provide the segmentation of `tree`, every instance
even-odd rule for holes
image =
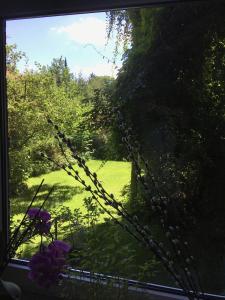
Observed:
[[[72,74],[69,73],[69,71],[66,58],[64,60],[61,55],[61,57],[59,58],[54,58],[51,64],[48,68],[50,72],[51,72],[55,79],[55,81],[58,87],[59,86],[65,84],[65,85],[69,83],[70,82],[72,78]]]
[[[87,115],[87,125],[92,134],[92,139],[93,157],[97,159],[112,160],[120,160],[124,157],[124,153],[119,145],[121,144],[121,140],[120,140],[118,135],[118,131],[115,126],[113,119],[113,114],[112,114],[114,103],[112,96],[115,84],[115,80],[108,76],[98,76],[91,74],[88,81],[87,86],[87,97],[84,101],[89,104],[91,108]]]
[[[224,289],[224,276],[223,263],[225,259],[224,247],[225,225],[223,214],[225,210],[223,177],[224,178],[225,157],[224,132],[225,126],[224,109],[224,94],[225,50],[224,46],[225,32],[224,27],[225,5],[222,0],[215,3],[210,2],[190,4],[182,4],[172,7],[159,8],[150,10],[144,9],[128,11],[127,16],[131,25],[132,47],[126,52],[125,60],[117,81],[116,99],[123,99],[123,104],[121,109],[130,120],[135,129],[143,150],[144,156],[150,163],[154,175],[160,185],[161,190],[173,197],[177,203],[186,203],[188,211],[195,221],[195,225],[191,224],[183,230],[183,235],[188,237],[198,259],[198,264],[205,289],[211,292],[218,292]],[[135,177],[132,186],[137,200],[141,193],[135,186]],[[116,12],[112,12],[111,20],[116,23]],[[142,212],[146,215],[149,210],[142,208]]]
[[[66,60],[58,59],[53,60],[52,67],[37,65],[37,70],[27,70],[22,73],[17,69],[17,63],[24,56],[19,52],[17,53],[16,47],[8,46],[8,58],[7,81],[8,87],[9,133],[10,145],[9,149],[10,165],[10,189],[12,194],[21,192],[24,187],[27,178],[32,175],[34,176],[46,172],[51,168],[50,164],[43,163],[40,159],[39,153],[44,151],[51,157],[59,156],[60,152],[54,139],[49,131],[47,124],[47,118],[50,116],[57,124],[61,124],[61,128],[67,132],[77,146],[80,151],[84,151],[90,142],[89,134],[87,130],[82,130],[83,126],[82,114],[90,108],[80,104],[84,96],[79,88],[78,84],[71,74],[67,64]]]

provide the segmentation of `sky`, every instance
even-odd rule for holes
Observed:
[[[76,76],[81,72],[86,78],[92,73],[100,76],[107,75],[116,77],[117,70],[113,64],[114,56],[113,52],[115,48],[115,36],[107,44],[106,31],[106,13],[90,13],[88,14],[81,14],[64,16],[14,20],[7,22],[7,44],[17,44],[18,50],[25,52],[28,59],[27,66],[25,60],[21,61],[18,66],[21,72],[27,67],[35,70],[35,62],[45,65],[50,65],[53,58],[66,57],[69,68]],[[119,69],[121,65],[122,50],[116,58],[116,65]]]

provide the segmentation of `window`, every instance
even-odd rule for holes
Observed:
[[[219,1],[213,4],[208,2],[181,3],[163,7],[131,9],[127,11],[112,12],[110,16],[112,23],[118,25],[117,29],[127,46],[116,82],[116,91],[96,89],[99,92],[90,95],[88,89],[94,90],[98,80],[93,74],[86,79],[82,77],[71,77],[67,59],[60,57],[47,67],[39,67],[39,71],[23,73],[19,80],[12,72],[8,76],[8,94],[12,84],[17,85],[15,89],[21,98],[31,97],[35,101],[24,106],[26,111],[32,111],[36,98],[42,99],[41,105],[51,92],[50,99],[60,103],[65,95],[65,102],[60,109],[69,107],[68,97],[72,99],[77,97],[81,99],[77,108],[76,117],[90,115],[94,120],[93,127],[99,122],[99,126],[94,133],[83,128],[89,122],[82,119],[75,129],[82,128],[78,133],[82,136],[76,140],[76,144],[88,159],[100,160],[97,170],[105,160],[106,164],[101,170],[107,169],[107,163],[113,169],[112,159],[115,163],[114,169],[119,170],[124,174],[110,172],[123,185],[118,188],[119,193],[123,192],[123,197],[128,199],[127,210],[147,224],[153,226],[157,237],[165,243],[163,233],[164,228],[154,212],[150,198],[156,208],[160,191],[160,200],[169,201],[171,205],[166,213],[172,229],[179,230],[180,238],[188,241],[197,260],[197,266],[206,292],[223,294],[224,287],[223,272],[224,253],[223,242],[223,219],[224,206],[223,202],[224,190],[221,183],[223,179],[224,143],[223,131],[224,125],[224,33],[223,29],[224,11],[224,4]],[[129,239],[127,245],[122,245],[121,249],[125,254],[122,264],[128,266],[124,273],[115,273],[115,267],[118,261],[122,261],[120,256],[116,257],[120,245],[122,233],[111,228],[110,236],[115,242],[111,249],[106,249],[101,258],[103,262],[109,259],[114,268],[106,273],[167,285],[174,285],[152,256],[145,260],[147,256],[145,250],[140,250]],[[114,95],[114,105],[122,111],[126,123],[130,124],[141,147],[143,159],[150,164],[154,182],[144,167],[141,155],[136,158],[141,167],[138,174],[135,173],[135,162],[132,162],[132,152],[127,162],[122,162],[126,157],[124,146],[112,153],[113,145],[120,145],[121,135],[114,127],[110,136],[103,125],[107,116],[107,96],[109,91]],[[42,174],[42,168],[50,168],[48,176],[56,174],[51,165],[38,164],[40,160],[33,155],[39,151],[40,142],[35,149],[28,149],[29,154],[36,164],[29,176],[31,181],[35,182],[34,176]],[[58,117],[57,105],[53,104],[50,116],[63,127],[64,131],[71,137],[70,126],[72,120],[67,119],[68,126],[62,124],[68,112]],[[17,140],[21,141],[31,126],[32,116],[23,120],[21,115],[21,125],[15,124],[14,130],[20,127],[22,134]],[[68,197],[82,194],[79,186],[72,191],[61,185],[59,191],[61,201]],[[108,227],[92,239],[93,254],[101,240],[107,241]],[[10,159],[16,167],[19,152],[12,152],[15,139],[9,140]],[[4,133],[3,137],[2,156],[6,158],[7,151],[6,138],[7,128],[3,127]],[[148,181],[147,200],[146,192],[138,182],[137,178]],[[95,47],[94,52],[109,61],[112,60]],[[45,143],[45,152],[51,156],[54,149]],[[2,171],[8,172],[7,160],[2,160]],[[11,190],[19,187],[18,181],[13,188],[13,181],[17,177],[11,175]],[[55,235],[60,235],[60,229],[56,218]],[[58,32],[69,32],[69,27],[64,25]],[[77,246],[76,265],[80,264],[79,249]],[[137,264],[142,270],[142,277],[137,277]],[[131,177],[122,182],[121,176],[126,177],[130,171]],[[9,110],[9,129],[13,122]],[[2,181],[5,188],[7,177],[3,176]],[[83,240],[78,237],[80,230],[75,237],[82,244]],[[94,266],[93,271],[104,272]],[[109,255],[110,251],[115,253],[115,258]],[[4,100],[2,113],[6,112]],[[107,89],[113,82],[106,82]],[[213,281],[211,274],[213,269],[215,274]],[[6,199],[7,189],[1,189],[5,194]],[[171,241],[176,241],[179,236],[175,236]],[[45,133],[46,127],[42,126],[41,130]],[[89,104],[91,111],[85,111]],[[43,87],[48,87],[46,95]],[[2,56],[2,67],[4,64],[4,56]],[[52,25],[53,32],[58,30]],[[60,160],[58,153],[53,154]],[[3,82],[3,100],[4,98],[4,80]],[[73,91],[69,94],[73,82]],[[86,264],[87,271],[91,265]],[[11,97],[16,95],[12,90]],[[57,9],[53,14],[61,12]],[[3,121],[8,117],[3,115]],[[2,206],[8,204],[3,201]],[[81,107],[84,111],[78,112]],[[1,221],[8,222],[6,218]]]

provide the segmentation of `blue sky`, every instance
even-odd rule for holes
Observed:
[[[35,68],[35,62],[45,65],[50,64],[53,58],[58,58],[62,56],[67,58],[68,65],[73,73],[77,75],[81,71],[85,77],[93,72],[97,75],[107,75],[116,76],[116,71],[111,62],[108,62],[108,58],[113,62],[113,51],[115,47],[115,40],[113,37],[106,46],[106,22],[105,13],[94,13],[90,14],[84,14],[64,16],[27,19],[7,21],[7,44],[17,44],[18,49],[25,52],[29,60],[28,65],[29,68]],[[118,55],[116,62],[117,66],[121,67],[121,55]],[[18,65],[21,71],[25,69],[25,60]],[[98,55],[99,51],[103,55]]]

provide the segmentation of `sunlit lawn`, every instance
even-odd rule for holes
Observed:
[[[45,207],[47,209],[52,213],[56,215],[62,206],[67,206],[73,211],[74,209],[78,209],[84,214],[87,212],[83,200],[86,197],[90,196],[90,192],[86,191],[82,185],[73,178],[66,174],[64,170],[53,171],[53,172],[36,177],[29,178],[27,182],[29,189],[23,196],[11,199],[11,206],[14,219],[20,219],[40,183],[43,178],[44,180],[44,184],[37,200],[36,205],[39,205],[43,199],[48,193],[52,186],[54,186],[53,192]],[[126,201],[121,194],[125,186],[130,183],[131,169],[131,164],[128,162],[108,161],[105,163],[99,160],[90,160],[87,164],[90,170],[97,173],[98,178],[107,192],[114,194],[115,198],[121,201]],[[74,166],[74,168],[78,170],[82,178],[90,185],[90,182],[83,170],[79,169],[79,167]],[[100,215],[98,222],[103,222],[105,215]]]
[[[50,205],[54,205],[55,204],[60,205],[60,203],[69,207],[72,209],[78,208],[84,211],[83,200],[86,197],[90,196],[90,193],[83,188],[83,186],[72,177],[66,174],[64,170],[58,170],[42,176],[30,178],[27,182],[29,187],[33,187],[39,185],[42,179],[45,179],[44,184],[49,186],[49,191],[52,186],[56,185],[55,186],[55,193],[54,191],[50,200],[49,199]],[[126,162],[108,161],[101,168],[102,161],[96,160],[90,160],[87,165],[92,171],[96,172],[100,181],[104,187],[109,193],[113,193],[116,198],[122,201],[121,192],[126,185],[130,183],[130,163]],[[79,167],[74,166],[75,169],[78,170],[82,178],[90,185],[90,182],[83,170],[80,170]],[[56,198],[53,198],[55,194]]]

